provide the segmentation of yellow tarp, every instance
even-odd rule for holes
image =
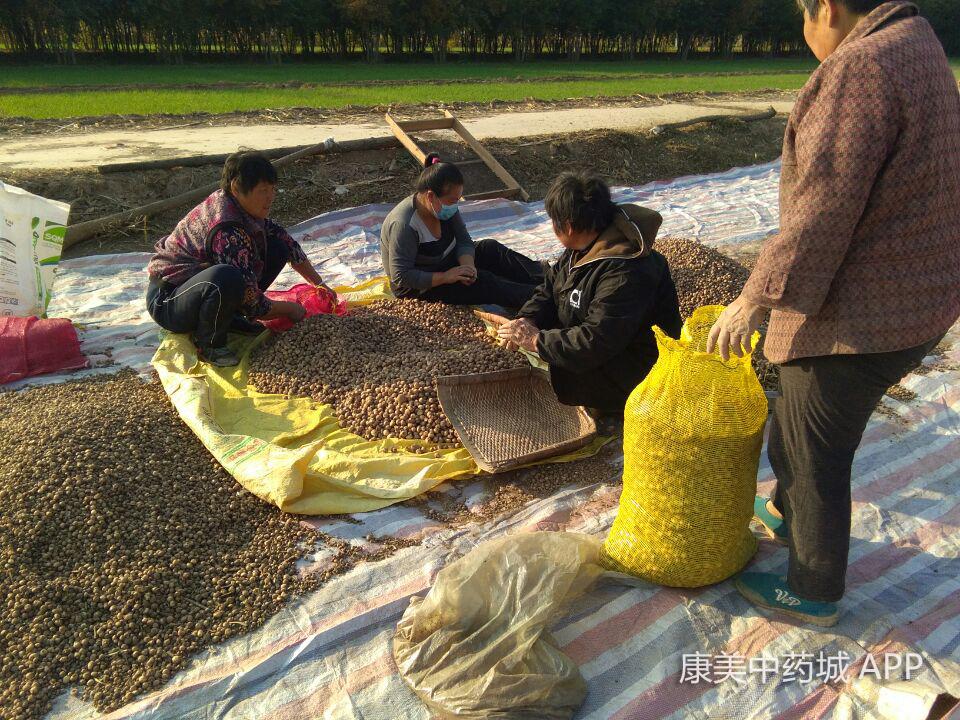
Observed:
[[[332,407],[305,398],[259,393],[246,385],[250,352],[270,336],[266,333],[256,338],[230,336],[230,347],[241,356],[241,363],[233,368],[221,368],[198,362],[195,347],[187,335],[167,333],[152,362],[175,409],[216,459],[248,490],[288,512],[306,514],[333,514],[372,511],[418,495],[447,480],[477,474],[481,471],[467,451],[461,447],[435,450],[425,454],[408,453],[404,448],[425,443],[392,439],[371,442],[340,428]],[[378,278],[356,287],[335,288],[353,307],[391,297],[385,278]],[[599,440],[577,452],[550,460],[557,463],[594,454],[603,442]]]

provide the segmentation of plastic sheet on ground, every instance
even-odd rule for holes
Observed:
[[[960,325],[920,369],[901,382],[908,392],[899,399],[887,397],[867,428],[853,468],[853,522],[847,592],[838,626],[826,631],[760,613],[727,582],[695,591],[598,583],[549,628],[558,648],[580,668],[588,692],[574,720],[633,720],[731,717],[737,720],[925,720],[931,698],[942,692],[960,697]],[[112,720],[195,720],[256,718],[267,720],[430,720],[432,714],[403,681],[392,658],[391,639],[411,597],[426,593],[440,570],[485,541],[536,530],[565,530],[605,538],[616,514],[623,460],[612,456],[608,470],[586,484],[566,484],[472,524],[446,524],[436,517],[449,502],[481,509],[503,481],[495,476],[442,483],[426,505],[398,504],[351,517],[305,518],[311,525],[356,546],[378,548],[377,537],[417,543],[380,562],[360,565],[284,609],[261,629],[204,652],[160,690],[111,714]],[[158,345],[157,330],[144,312],[146,253],[75,259],[61,263],[49,313],[83,323],[82,348],[97,360],[146,370]],[[697,238],[733,254],[777,229],[777,165],[769,165],[615,191],[619,198],[653,206],[665,215],[665,233]],[[370,206],[331,212],[300,224],[293,232],[330,283],[352,285],[380,273],[375,239],[388,206]],[[804,684],[782,674],[765,679],[758,673],[701,683],[681,682],[684,656],[696,653],[758,659],[770,665],[803,653],[832,658],[846,652],[852,672],[832,682],[819,675]],[[555,244],[541,205],[498,200],[464,204],[463,210],[474,237],[493,237],[540,258],[554,252]],[[857,677],[869,653],[880,659],[884,653],[919,652],[924,667],[910,682]],[[762,537],[751,569],[785,572],[786,551]],[[62,697],[51,717],[90,720],[100,715],[75,698]],[[761,455],[758,492],[769,494],[775,481],[765,456]],[[306,570],[324,570],[327,557],[310,558]],[[284,273],[278,286],[295,285],[296,276]],[[67,375],[37,379],[61,382]]]
[[[588,591],[603,570],[599,563],[599,541],[592,536],[574,533],[535,532],[502,538],[484,544],[441,570],[426,597],[414,597],[399,623],[392,647],[399,672],[422,700],[443,717],[483,720],[490,718],[502,720],[569,720],[582,703],[588,689],[576,664],[558,649],[546,630],[568,603]]]
[[[96,366],[103,364],[119,365],[149,374],[150,362],[159,343],[157,328],[147,313],[144,299],[147,286],[145,267],[152,254],[146,252],[84,257],[62,261],[57,269],[56,288],[48,313],[52,316],[69,318],[82,326],[80,337],[83,351]],[[660,234],[694,238],[716,247],[749,249],[773,231],[778,223],[778,162],[706,176],[685,177],[632,188],[613,188],[615,198],[621,202],[636,202],[660,211],[666,217]],[[379,252],[379,230],[392,205],[376,204],[328,212],[288,228],[329,285],[358,285],[382,274]],[[494,237],[515,249],[538,259],[556,258],[561,250],[541,202],[527,203],[498,199],[461,203],[461,211],[474,238]],[[289,268],[283,271],[272,287],[286,290],[303,281]]]
[[[478,474],[480,469],[464,447],[438,447],[430,452],[411,453],[405,449],[425,442],[396,439],[369,441],[340,428],[333,408],[308,399],[260,393],[247,385],[249,354],[269,336],[266,332],[257,338],[232,337],[231,344],[243,360],[236,368],[222,368],[198,362],[195,347],[186,335],[166,334],[152,362],[177,412],[218,461],[248,490],[288,512],[304,514],[342,514],[375,510],[419,495],[447,480]],[[351,305],[366,304],[386,297],[384,280],[378,279],[354,288],[336,288]],[[559,463],[595,453],[603,441],[595,441],[578,451],[549,459]]]

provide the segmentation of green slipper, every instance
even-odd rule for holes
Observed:
[[[221,347],[205,347],[197,346],[197,355],[200,360],[219,367],[232,367],[240,364],[240,358],[231,350],[225,346]]]
[[[262,323],[249,320],[242,315],[236,314],[232,319],[229,328],[229,332],[252,336],[258,336],[267,329]]]
[[[772,514],[766,507],[768,500],[760,496],[756,496],[754,506],[754,516],[761,524],[767,534],[776,542],[783,545],[789,545],[789,538],[787,526],[784,520]]]
[[[734,582],[735,586],[742,595],[753,604],[763,608],[780,612],[805,622],[824,627],[830,627],[836,624],[839,616],[839,611],[836,603],[808,600],[798,597],[788,586],[785,578],[771,573],[762,573],[746,572],[738,576]]]

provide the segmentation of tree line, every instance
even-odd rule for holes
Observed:
[[[107,56],[154,56],[170,63],[208,57],[258,57],[277,62],[284,58],[322,56],[341,59],[361,55],[372,63],[382,58],[424,58],[445,61],[451,53],[472,59],[509,59],[520,61],[538,58],[635,57],[673,54],[685,58],[692,52],[728,56],[738,53],[775,56],[803,51],[802,22],[795,0],[123,0],[1,0],[0,5],[0,42],[8,54],[73,63],[79,53]],[[960,2],[956,0],[916,0],[950,53],[960,53]]]

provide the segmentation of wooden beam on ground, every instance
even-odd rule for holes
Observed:
[[[404,121],[400,121],[394,120],[394,122],[406,132],[416,132],[432,130],[452,129],[453,125],[452,121],[448,118],[438,118],[436,119],[431,119]]]
[[[500,198],[511,199],[521,196],[522,188],[515,187],[472,194],[465,196],[464,200],[480,200]]]
[[[159,169],[167,169],[179,167],[198,167],[224,163],[231,153],[220,153],[177,157],[146,161],[137,161],[105,164],[97,166],[98,172],[102,174]],[[258,151],[270,159],[278,158],[312,146],[308,145],[301,145],[291,147],[267,149]]]
[[[403,121],[394,119],[389,112],[385,114],[385,120],[397,139],[422,166],[426,160],[426,155],[412,138],[408,135],[408,131],[439,129],[451,129],[476,153],[479,158],[505,185],[504,189],[468,195],[465,199],[513,198],[520,197],[524,202],[529,201],[529,195],[501,164],[496,159],[465,127],[451,112],[444,110],[445,118]],[[457,164],[468,165],[478,161],[472,160]]]
[[[671,129],[678,129],[702,123],[710,123],[725,120],[737,120],[749,122],[775,118],[778,112],[771,106],[766,110],[758,113],[746,114],[735,113],[704,116],[687,120],[659,125],[652,128],[651,131],[654,134],[660,134]]]
[[[401,125],[387,112],[384,117],[387,123],[396,138],[413,156],[422,167],[425,163],[426,159],[426,154],[422,151],[414,140],[409,136]]]
[[[103,174],[132,171],[141,171],[155,169],[167,169],[177,167],[197,167],[224,163],[231,153],[221,153],[186,156],[146,161],[127,162],[98,165],[96,170]],[[301,145],[295,146],[257,150],[270,159],[283,157],[308,148],[315,147],[314,145]],[[364,149],[383,149],[399,146],[398,141],[393,137],[385,136],[381,138],[370,138],[371,146]],[[339,143],[327,152],[342,152],[343,143]]]
[[[219,183],[213,183],[178,195],[97,219],[83,222],[68,226],[63,245],[64,249],[89,238],[111,227],[123,224],[128,224],[144,217],[149,217],[167,210],[197,202],[207,196],[219,187]],[[273,162],[274,166],[279,168],[307,157],[334,152],[343,152],[378,149],[397,145],[395,138],[370,138],[344,141],[339,143],[329,138],[322,143],[310,146],[286,155]]]
[[[475,152],[504,183],[508,191],[519,191],[519,195],[524,202],[529,201],[529,196],[512,176],[494,157],[465,127],[453,114],[445,109],[444,114],[453,121],[453,128]]]

